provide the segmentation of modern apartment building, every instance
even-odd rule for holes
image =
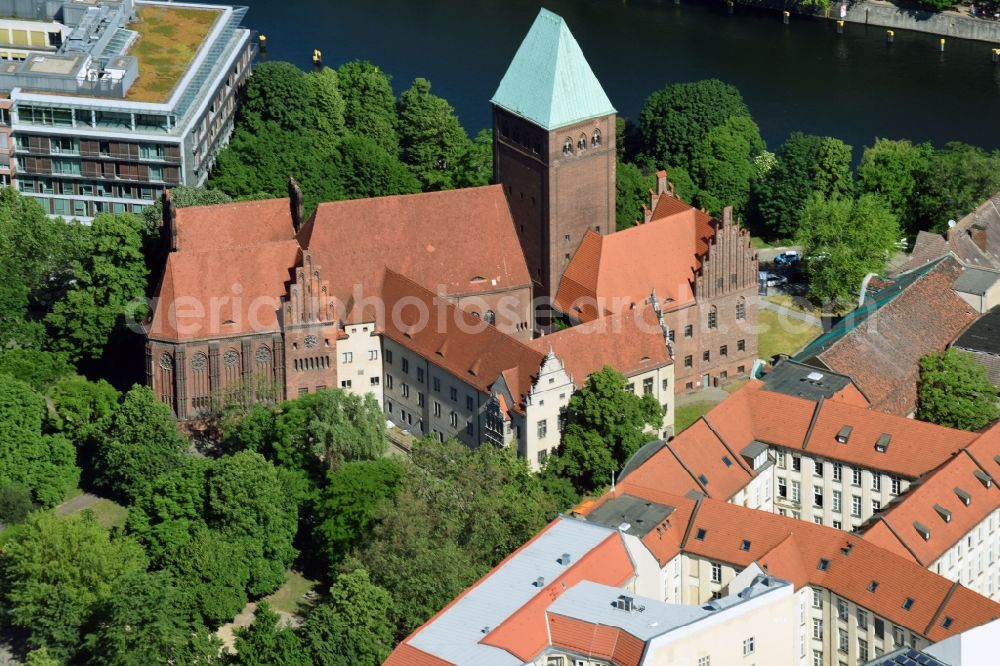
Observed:
[[[0,89],[6,98],[0,104],[0,176],[40,202],[48,214],[87,219],[103,212],[140,212],[171,186],[204,184],[218,152],[231,134],[238,95],[245,82],[255,53],[249,30],[240,27],[247,8],[206,4],[117,0],[0,0],[0,39]]]

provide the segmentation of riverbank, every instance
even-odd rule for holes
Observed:
[[[986,20],[973,17],[957,11],[933,12],[912,8],[902,8],[887,2],[879,2],[868,0],[849,7],[842,18],[847,22],[869,25],[891,29],[908,30],[933,34],[946,38],[953,38],[989,42],[995,45],[1000,45],[1000,21]],[[829,17],[836,21],[839,16],[839,5],[834,4]]]

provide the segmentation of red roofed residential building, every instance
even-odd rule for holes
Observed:
[[[607,236],[588,231],[566,269],[554,301],[555,308],[574,321],[586,322],[623,311],[654,299],[663,312],[672,337],[677,392],[692,391],[748,374],[757,356],[758,261],[748,234],[732,219],[732,208],[727,208],[719,221],[679,200],[673,193],[665,172],[659,172],[657,191],[651,194],[650,206],[641,225]]]

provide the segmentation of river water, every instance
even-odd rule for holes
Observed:
[[[783,25],[779,13],[740,8],[730,17],[721,2],[606,0],[548,0],[544,6],[564,17],[620,115],[635,119],[649,93],[667,84],[716,77],[739,87],[770,149],[775,149],[792,130],[836,136],[855,146],[855,156],[876,137],[906,138],[938,144],[957,139],[992,149],[1000,147],[1000,65],[991,64],[990,43],[949,40],[942,54],[935,35],[897,31],[894,45],[886,44],[884,29],[848,23],[842,36],[833,22],[793,16],[790,25]],[[391,74],[397,94],[420,75],[431,80],[434,92],[450,100],[470,135],[489,124],[489,99],[542,2],[527,0],[242,0],[250,9],[245,24],[267,36],[267,58],[292,61],[307,69],[314,48],[322,50],[325,65],[335,66],[348,59],[369,59]]]

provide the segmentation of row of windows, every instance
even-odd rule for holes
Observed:
[[[724,358],[728,358],[728,345],[721,345],[719,348],[719,357]],[[687,355],[684,359],[684,367],[688,368],[693,367],[693,355]],[[737,340],[737,352],[743,352],[746,350],[746,344],[744,339]],[[711,362],[711,350],[703,350],[702,357],[703,362]]]
[[[152,202],[162,194],[162,188],[150,186],[121,185],[104,182],[76,182],[55,180],[43,178],[18,177],[18,190],[23,193],[36,193],[78,196],[89,196],[130,199],[137,199]]]
[[[843,463],[831,463],[832,477],[833,482],[843,482]],[[858,487],[862,486],[863,468],[849,468],[852,479],[852,485]],[[882,473],[872,470],[872,491],[881,492],[882,488]],[[826,468],[823,460],[813,460],[813,475],[822,478]],[[901,479],[890,474],[891,495],[898,495],[901,491]],[[777,468],[782,469],[787,469],[787,452],[778,450],[777,455]],[[801,471],[801,457],[797,455],[791,455],[791,469],[797,472]]]
[[[585,133],[581,133],[576,142],[576,151],[583,152],[588,148],[588,138]],[[602,137],[599,129],[595,129],[589,140],[590,146],[596,148],[602,145]],[[566,137],[563,144],[563,155],[570,155],[574,153],[574,143],[572,137]]]

